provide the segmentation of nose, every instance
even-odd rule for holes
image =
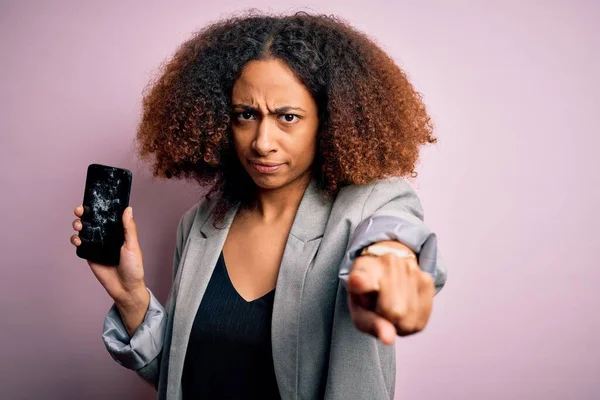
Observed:
[[[260,121],[257,127],[256,135],[252,144],[252,148],[261,156],[265,156],[272,152],[276,152],[276,142],[274,136],[276,133],[277,127],[270,126],[271,124],[269,118],[265,118]]]

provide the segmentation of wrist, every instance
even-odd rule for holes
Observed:
[[[133,336],[139,326],[143,323],[150,304],[150,293],[144,286],[143,291],[132,292],[126,299],[119,302],[120,303],[115,302],[123,323],[130,337]]]
[[[121,296],[117,299],[115,299],[115,303],[121,314],[128,313],[138,313],[142,311],[145,313],[147,310],[150,298],[150,295],[144,283],[138,288],[134,290],[129,291]]]

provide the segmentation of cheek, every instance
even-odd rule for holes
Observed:
[[[243,152],[247,151],[246,150],[250,145],[250,144],[247,139],[248,135],[245,135],[241,133],[234,130],[232,135],[234,147],[235,147],[237,153]]]
[[[296,162],[303,165],[312,163],[315,157],[316,153],[316,139],[315,135],[307,135],[300,140],[290,143],[289,147],[293,153]]]

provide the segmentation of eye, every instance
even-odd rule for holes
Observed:
[[[236,114],[236,118],[241,121],[247,121],[253,119],[254,116],[252,112],[240,112]]]
[[[298,115],[294,114],[283,114],[278,117],[281,119],[285,122],[290,123],[294,122],[299,118]]]

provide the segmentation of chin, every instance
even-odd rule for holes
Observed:
[[[287,182],[286,180],[279,177],[271,176],[258,176],[250,175],[253,181],[259,188],[266,189],[277,189],[284,186]]]

